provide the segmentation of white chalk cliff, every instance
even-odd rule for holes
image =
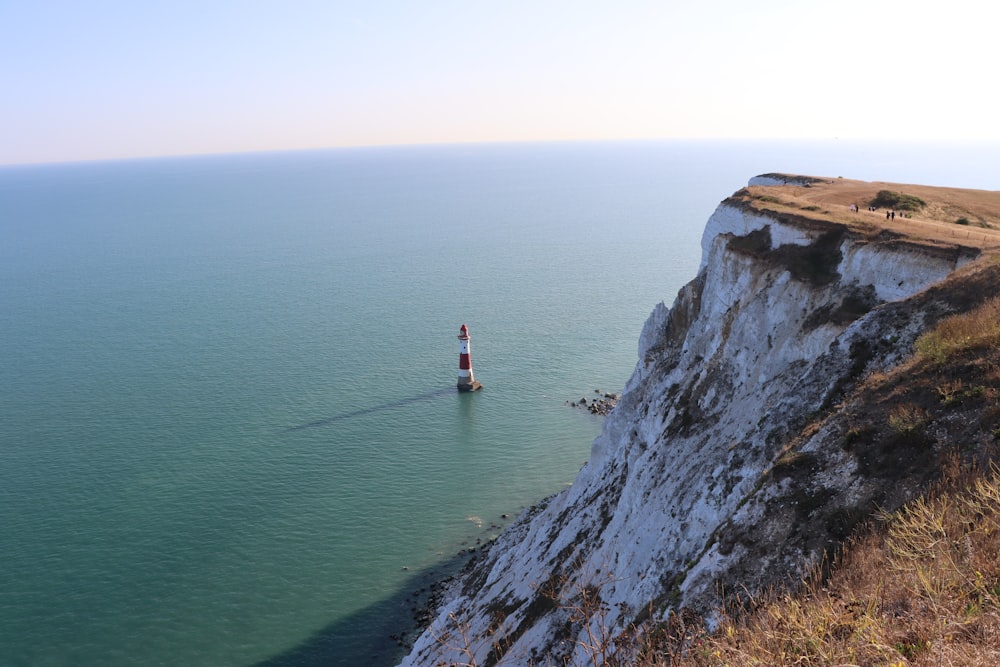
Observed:
[[[639,336],[638,363],[591,454],[572,486],[522,515],[460,580],[402,665],[410,667],[446,664],[561,664],[564,657],[583,665],[586,652],[575,640],[587,636],[583,622],[571,611],[585,593],[599,596],[604,610],[590,630],[611,635],[629,624],[682,607],[707,615],[719,604],[719,590],[764,585],[792,578],[839,541],[870,506],[903,501],[909,479],[899,479],[888,492],[878,461],[863,460],[837,443],[845,438],[835,420],[814,431],[804,430],[813,415],[829,407],[846,385],[873,367],[890,366],[907,354],[926,319],[948,308],[920,294],[972,258],[973,251],[924,247],[892,237],[864,237],[847,227],[802,216],[757,210],[736,195],[722,202],[706,224],[699,273],[677,295],[671,307],[657,304]],[[779,177],[756,177],[750,185],[785,183]]]

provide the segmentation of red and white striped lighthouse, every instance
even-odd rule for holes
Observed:
[[[458,337],[460,344],[460,352],[458,378],[457,387],[459,391],[469,392],[481,389],[482,385],[474,379],[471,360],[470,345],[470,338],[467,326],[462,323]]]

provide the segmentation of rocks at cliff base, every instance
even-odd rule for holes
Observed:
[[[600,416],[605,416],[609,414],[617,404],[620,396],[616,393],[604,392],[595,388],[594,392],[598,397],[589,400],[584,396],[576,402],[566,401],[566,405],[575,408],[581,408],[587,410],[592,414]]]

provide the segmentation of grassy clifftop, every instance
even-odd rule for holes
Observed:
[[[841,225],[861,237],[872,239],[898,239],[933,247],[966,248],[985,255],[1000,254],[1000,192],[830,178],[801,177],[773,174],[771,178],[788,180],[789,185],[750,186],[736,193],[730,201],[763,213],[779,216],[786,216],[809,222]]]

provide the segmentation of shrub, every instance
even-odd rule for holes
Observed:
[[[966,226],[971,224],[968,218],[964,217],[963,217],[956,219],[955,224],[960,225],[964,225]]]
[[[909,211],[918,211],[926,206],[926,202],[915,196],[887,190],[881,190],[869,204],[873,206]]]
[[[888,421],[890,427],[900,434],[908,434],[913,433],[924,426],[928,420],[929,416],[926,411],[919,407],[911,404],[904,404],[893,407],[890,411]]]
[[[770,195],[758,195],[753,198],[761,202],[778,204],[781,203],[781,200],[774,196]]]

